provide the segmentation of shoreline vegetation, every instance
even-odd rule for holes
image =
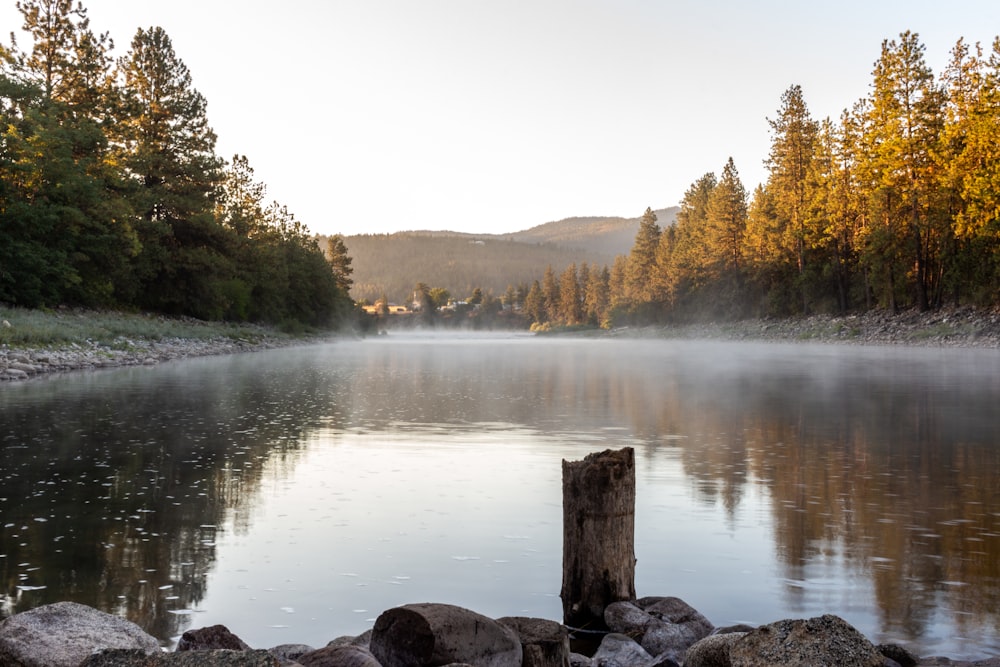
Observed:
[[[255,351],[324,342],[346,334],[329,331],[290,333],[274,327],[244,323],[207,322],[190,318],[170,318],[157,315],[71,309],[35,310],[0,307],[0,381],[13,381],[60,372],[155,364],[184,358]],[[913,310],[897,314],[881,311],[842,316],[819,315],[778,319],[751,319],[726,322],[627,327],[606,330],[595,328],[558,327],[539,334],[623,338],[642,338],[870,345],[898,345],[932,347],[1000,347],[1000,309],[955,308],[921,312]]]
[[[171,318],[157,315],[71,309],[35,310],[0,307],[0,382],[22,380],[54,373],[128,366],[151,365],[185,358],[255,351],[321,342],[338,335],[331,331],[289,333],[275,327],[245,323],[208,322],[190,318]]]

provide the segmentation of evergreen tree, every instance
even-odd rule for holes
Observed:
[[[607,325],[610,300],[610,272],[607,266],[603,266],[599,271],[592,268],[589,272],[587,281],[584,286],[585,291],[584,298],[584,314],[588,322],[602,327]]]
[[[799,86],[793,86],[783,93],[778,118],[769,121],[773,135],[771,151],[766,163],[769,172],[767,188],[771,213],[776,217],[771,226],[782,249],[792,257],[797,274],[803,311],[807,311],[809,299],[806,278],[807,249],[816,245],[819,232],[810,217],[813,184],[811,180],[819,125],[812,120]]]
[[[657,223],[657,218],[651,208],[647,208],[640,220],[636,238],[628,257],[625,276],[625,292],[634,305],[653,301],[653,289],[657,247],[659,243],[661,231]]]
[[[107,153],[108,142],[102,130],[110,94],[110,39],[92,34],[84,8],[62,0],[27,0],[16,4],[24,20],[23,28],[33,40],[29,52],[20,53],[15,42],[10,50],[3,49],[2,74],[4,80],[6,152],[9,164],[18,164],[19,175],[11,179],[0,217],[16,216],[18,220],[1,226],[8,228],[6,248],[16,256],[6,263],[9,279],[21,285],[9,298],[25,305],[62,302],[90,305],[113,305],[120,300],[115,287],[124,280],[128,259],[138,250],[129,212],[119,195],[122,176]]]
[[[339,289],[348,294],[354,281],[350,277],[353,272],[352,263],[352,258],[350,257],[342,235],[337,234],[330,237],[328,241],[328,256]]]
[[[174,51],[171,40],[161,28],[154,27],[147,30],[139,29],[132,41],[129,53],[117,62],[123,93],[123,116],[115,126],[114,142],[120,147],[122,164],[132,177],[135,188],[133,198],[142,250],[137,263],[135,291],[139,305],[166,313],[193,315],[210,319],[220,317],[229,307],[224,287],[236,273],[224,250],[231,245],[230,233],[215,219],[215,202],[222,179],[222,163],[214,152],[216,137],[208,123],[205,98],[193,88],[190,72]]]
[[[571,264],[561,274],[559,280],[559,318],[564,324],[572,326],[582,322],[582,304],[580,284],[578,278],[576,264]]]
[[[546,267],[541,285],[542,296],[544,301],[544,308],[547,319],[546,321],[555,321],[559,316],[561,302],[560,297],[559,283],[551,266]]]
[[[885,292],[892,308],[898,308],[900,298],[912,288],[917,307],[926,310],[940,281],[942,264],[941,250],[950,231],[940,208],[937,189],[939,180],[933,156],[943,125],[943,96],[924,60],[924,47],[913,32],[903,32],[898,41],[888,39],[883,43],[881,55],[875,66],[867,138],[869,171],[875,178],[875,213],[880,224],[879,233],[872,238],[886,284]]]
[[[540,324],[548,321],[548,315],[545,305],[545,301],[539,281],[534,280],[525,297],[524,304],[524,309],[533,324]]]

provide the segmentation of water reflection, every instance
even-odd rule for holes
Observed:
[[[874,639],[907,643],[920,653],[975,657],[1000,650],[1000,450],[994,409],[1000,390],[995,352],[473,337],[447,340],[393,338],[59,378],[0,388],[0,565],[6,614],[50,601],[72,599],[128,616],[165,641],[190,624],[227,623],[256,646],[299,640],[321,644],[339,634],[360,631],[388,605],[431,599],[462,604],[493,615],[529,613],[558,618],[561,549],[559,461],[609,446],[637,448],[637,588],[641,594],[681,595],[718,623],[838,612]]]

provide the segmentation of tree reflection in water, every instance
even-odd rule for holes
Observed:
[[[227,359],[195,360],[154,369],[132,369],[52,378],[0,389],[0,566],[4,615],[56,600],[73,600],[126,616],[164,640],[198,619],[184,612],[198,608],[219,555],[216,542],[222,530],[252,538],[264,484],[295,484],[302,452],[316,434],[391,433],[417,428],[445,442],[454,429],[492,428],[557,466],[567,450],[552,444],[578,442],[574,455],[625,443],[637,448],[638,493],[651,501],[687,489],[690,514],[668,516],[669,526],[637,531],[637,549],[650,554],[636,569],[658,588],[641,594],[673,594],[680,583],[704,587],[711,581],[737,581],[718,568],[686,582],[656,560],[663,554],[707,568],[696,549],[677,543],[680,532],[699,542],[718,520],[734,538],[725,546],[736,568],[747,549],[746,507],[759,503],[778,572],[761,575],[777,601],[755,600],[763,623],[788,615],[865,612],[876,619],[868,634],[935,647],[942,634],[980,637],[972,647],[1000,648],[1000,423],[993,416],[1000,393],[999,362],[987,351],[947,351],[651,341],[552,341],[495,337],[446,340],[393,338]],[[734,603],[739,591],[731,590],[718,604]]]

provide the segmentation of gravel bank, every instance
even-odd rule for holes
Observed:
[[[242,340],[225,337],[204,339],[167,338],[155,340],[119,338],[108,342],[96,342],[88,341],[50,348],[28,349],[0,347],[0,381],[19,381],[53,373],[130,366],[148,366],[186,358],[257,351],[299,344],[307,341],[291,339],[280,339]]]
[[[907,311],[896,315],[883,311],[838,317],[818,316],[782,319],[748,320],[728,323],[712,324],[670,325],[652,328],[614,330],[611,335],[693,339],[748,340],[867,345],[896,345],[942,347],[976,347],[993,348],[1000,347],[1000,310],[951,309],[925,312]]]

